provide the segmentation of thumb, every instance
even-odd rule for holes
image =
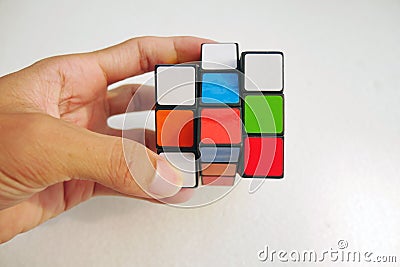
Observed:
[[[59,171],[59,176],[55,177],[68,177],[74,179],[82,179],[94,181],[99,183],[118,192],[132,196],[143,197],[161,198],[173,196],[181,189],[183,181],[179,172],[174,168],[162,157],[151,151],[141,144],[132,140],[116,137],[98,134],[72,124],[47,116],[46,117],[46,123],[41,122],[35,125],[44,125],[42,130],[46,143],[41,145],[41,148],[45,150],[41,155],[47,155],[50,164]]]

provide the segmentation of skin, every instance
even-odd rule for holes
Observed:
[[[121,80],[153,70],[155,64],[171,64],[199,60],[201,43],[212,41],[191,37],[142,37],[132,39],[112,47],[89,53],[60,56],[44,59],[24,69],[0,78],[0,243],[4,243],[18,234],[29,230],[86,200],[94,196],[105,195],[119,195],[137,198],[155,202],[167,202],[174,203],[187,200],[191,195],[190,191],[183,189],[176,194],[150,195],[145,187],[151,184],[157,163],[161,158],[150,150],[154,148],[154,132],[133,131],[129,134],[130,140],[122,142],[121,131],[109,128],[106,122],[108,117],[125,112],[131,98],[139,85],[127,85],[107,91],[109,85]],[[147,94],[137,98],[139,103],[134,103],[134,110],[141,110],[151,108],[153,100]],[[137,141],[146,140],[147,148]],[[124,150],[131,158],[125,159]]]

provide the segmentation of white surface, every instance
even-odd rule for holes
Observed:
[[[282,75],[283,61],[282,55],[278,53],[274,54],[267,54],[262,53],[258,54],[246,54],[242,60],[244,60],[244,71],[245,77],[244,86],[245,90],[250,91],[281,91],[283,87],[283,79]]]
[[[193,105],[195,102],[195,82],[196,78],[195,67],[187,66],[167,66],[169,67],[159,66],[156,71],[157,95],[157,100],[160,105]]]
[[[277,181],[266,181],[255,194],[248,194],[249,182],[243,181],[226,197],[212,205],[197,209],[179,209],[132,199],[104,197],[91,200],[0,247],[0,267],[37,267],[184,266],[314,266],[309,263],[285,264],[260,263],[257,259],[257,252],[267,245],[274,249],[310,249],[321,250],[335,248],[338,239],[346,239],[353,250],[367,249],[386,255],[400,253],[400,217],[400,109],[398,104],[400,97],[399,71],[400,67],[400,1],[273,1],[265,0],[244,2],[231,0],[191,2],[187,1],[46,1],[32,1],[2,0],[0,4],[0,75],[12,72],[44,57],[65,53],[89,51],[117,43],[133,36],[148,35],[181,35],[190,34],[215,39],[222,42],[239,42],[241,50],[282,50],[285,54],[285,127],[285,179]],[[390,264],[343,264],[326,262],[315,266],[395,266]]]
[[[211,70],[220,69],[233,69],[237,68],[237,64],[238,56],[237,45],[234,43],[223,43],[219,44],[206,44],[202,45],[202,68]]]
[[[172,166],[174,166],[176,170],[182,173],[183,179],[183,186],[186,187],[194,187],[196,184],[196,162],[194,153],[179,153],[168,152],[164,153],[160,153],[160,155],[164,156]]]

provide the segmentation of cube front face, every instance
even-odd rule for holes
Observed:
[[[157,152],[166,157],[175,168],[184,174],[184,187],[196,187],[199,179],[205,185],[215,185],[230,186],[234,185],[236,173],[239,172],[243,177],[254,178],[283,178],[283,156],[284,112],[283,77],[283,54],[279,52],[243,52],[239,62],[238,46],[235,42],[228,44],[203,44],[201,50],[202,60],[200,64],[160,65],[156,67],[156,138]]]

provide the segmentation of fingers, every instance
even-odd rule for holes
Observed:
[[[140,129],[118,130],[110,128],[109,129],[105,134],[111,135],[113,136],[122,137],[139,143],[145,146],[152,151],[156,151],[156,140],[155,133],[153,130],[145,129]]]
[[[130,112],[138,111],[153,110],[155,103],[155,92],[154,87],[145,85],[133,84],[127,84],[111,90],[107,94],[107,98],[109,105],[109,116]]]
[[[200,59],[200,47],[202,43],[209,43],[215,41],[193,37],[141,37],[131,39],[123,43],[101,50],[88,54],[93,57],[101,68],[108,84],[133,76],[148,72],[153,70],[155,64],[174,64],[191,61],[195,61]]]
[[[74,177],[80,177],[97,182],[109,188],[124,194],[137,197],[150,198],[148,197],[161,198],[175,195],[181,189],[182,183],[182,178],[179,173],[175,172],[171,167],[164,159],[141,144],[132,140],[95,134],[87,131],[79,134],[71,132],[72,135],[79,139],[72,149],[68,150],[70,154],[75,155],[74,159],[70,160],[68,174]]]
[[[176,204],[183,203],[191,199],[194,194],[195,190],[190,188],[182,188],[175,196],[160,199],[156,199],[142,198],[141,199],[160,204]],[[99,184],[97,184],[94,189],[93,192],[93,196],[113,196],[130,197],[104,186]],[[134,197],[137,198],[139,197]]]
[[[13,116],[5,116],[11,125],[15,125],[15,121],[20,121],[23,131],[9,127],[9,131],[2,137],[10,139],[5,143],[4,151],[14,150],[15,158],[19,161],[15,165],[14,176],[23,184],[32,184],[36,188],[44,188],[50,185],[72,179],[83,179],[93,181],[126,195],[147,198],[163,198],[175,195],[181,188],[183,182],[181,174],[175,171],[164,158],[158,155],[139,143],[128,139],[98,134],[47,115],[39,114],[17,114]],[[7,171],[11,173],[13,165],[9,162]],[[0,159],[7,161],[6,153]],[[18,139],[13,137],[18,134]],[[13,133],[14,129],[18,133]]]

